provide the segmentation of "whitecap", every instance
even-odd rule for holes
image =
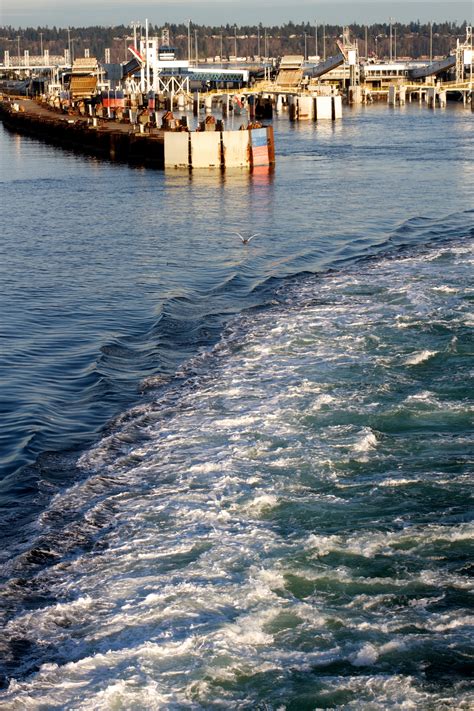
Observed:
[[[405,365],[415,366],[425,362],[430,359],[437,355],[438,351],[426,350],[414,353],[405,360]]]
[[[376,448],[378,442],[375,434],[371,431],[369,431],[357,442],[354,444],[353,448],[355,452],[367,452],[375,448]]]

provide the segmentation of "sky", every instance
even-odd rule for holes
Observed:
[[[388,22],[390,17],[399,22],[418,20],[423,22],[447,20],[461,22],[465,20],[472,24],[474,17],[474,0],[447,0],[443,2],[427,0],[324,0],[294,0],[290,3],[286,0],[260,0],[258,5],[250,0],[177,0],[137,0],[133,3],[127,0],[46,0],[0,0],[0,25],[10,25],[16,27],[56,26],[60,27],[75,26],[128,24],[133,20],[143,20],[147,18],[154,24],[160,25],[169,22],[186,22],[190,19],[197,24],[254,24],[260,22],[265,26],[284,23],[291,20],[295,22],[305,21],[335,24],[371,24],[375,22]]]

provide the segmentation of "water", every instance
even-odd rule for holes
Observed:
[[[289,125],[285,117],[275,122],[278,167],[273,175],[182,175],[132,169],[85,159],[1,132],[3,229],[1,272],[2,354],[2,520],[4,525],[1,658],[5,684],[0,696],[5,709],[376,709],[380,708],[469,709],[474,702],[469,679],[472,643],[469,482],[472,471],[471,369],[474,148],[471,113],[455,106],[435,114],[417,106],[393,111],[379,105],[346,114],[341,124]],[[235,229],[261,232],[247,248],[227,232]]]

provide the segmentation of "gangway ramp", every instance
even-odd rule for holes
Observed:
[[[443,72],[455,66],[456,64],[456,55],[451,55],[441,60],[422,67],[418,67],[410,70],[408,75],[412,79],[420,79]]]
[[[319,77],[325,74],[338,67],[345,62],[346,58],[344,52],[340,52],[336,55],[332,56],[328,58],[324,61],[313,67],[313,68],[309,73],[309,75],[315,78]]]
[[[280,87],[285,88],[297,87],[303,79],[303,69],[304,57],[301,55],[286,55],[281,58],[279,70],[276,80],[276,84]]]

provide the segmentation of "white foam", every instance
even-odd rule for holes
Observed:
[[[370,666],[376,663],[379,657],[379,654],[377,649],[373,644],[367,643],[352,657],[351,662],[355,667],[362,666]]]
[[[433,287],[433,291],[441,293],[450,294],[455,294],[459,293],[459,289],[445,285],[437,287]]]
[[[405,365],[415,366],[427,361],[436,355],[437,355],[438,351],[424,350],[413,354],[405,360]]]
[[[335,402],[336,401],[335,397],[327,393],[321,395],[314,400],[311,405],[311,410],[316,411],[320,410],[324,406]]]
[[[436,604],[449,588],[468,590],[468,576],[450,572],[436,561],[453,544],[465,545],[473,530],[467,525],[412,516],[413,506],[406,506],[402,487],[421,482],[459,484],[455,474],[422,470],[418,453],[391,446],[391,436],[381,439],[373,423],[398,396],[389,368],[400,369],[400,341],[412,334],[395,330],[397,321],[415,329],[426,322],[441,300],[419,276],[419,257],[394,266],[390,260],[359,274],[339,274],[294,288],[294,311],[281,307],[235,320],[230,336],[211,352],[201,354],[181,370],[185,383],[172,382],[150,402],[118,418],[116,428],[80,459],[85,478],[56,496],[38,523],[38,535],[46,535],[62,512],[81,528],[110,508],[104,529],[93,528],[96,549],[80,549],[43,572],[38,581],[54,600],[76,599],[19,615],[8,624],[8,635],[32,642],[38,650],[39,672],[33,675],[23,666],[24,682],[13,681],[5,701],[23,709],[43,706],[88,709],[159,709],[257,707],[241,679],[255,674],[272,675],[282,690],[289,676],[319,668],[324,691],[348,691],[348,709],[437,707],[438,696],[407,676],[390,675],[391,655],[401,655],[429,635],[436,645],[455,644],[471,622],[466,610],[452,615],[435,614]],[[404,400],[421,410],[436,403],[437,382]],[[324,676],[324,666],[340,660],[354,664],[354,676]],[[69,662],[61,666],[41,663],[51,659],[51,650],[58,650]],[[375,298],[367,294],[367,283],[376,277],[381,289]],[[452,445],[453,461],[467,442],[460,435]],[[432,350],[403,356],[418,365]],[[373,512],[378,498],[390,501],[390,509]],[[383,337],[367,342],[380,323]],[[463,691],[454,691],[456,702],[464,703]],[[422,442],[429,452],[429,434]],[[72,532],[64,525],[65,541]],[[456,405],[442,401],[447,411]]]
[[[243,511],[253,516],[257,516],[277,506],[278,502],[278,497],[272,494],[262,494],[255,497],[250,501],[243,506]]]
[[[353,448],[355,452],[367,452],[377,447],[377,438],[373,432],[369,431],[357,442],[355,444]]]

